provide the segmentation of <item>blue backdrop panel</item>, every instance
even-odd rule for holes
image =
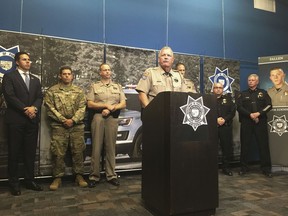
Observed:
[[[238,1],[225,0],[224,18],[226,55],[233,59],[246,60],[257,62],[257,56],[261,56],[274,55],[287,52],[287,47],[283,46],[284,41],[279,38],[279,33],[283,39],[288,37],[288,33],[287,22],[288,18],[287,7],[287,0],[286,3],[282,0],[276,1],[276,13],[269,12],[257,9],[254,9],[253,1],[248,0]]]
[[[258,56],[267,56],[287,53],[288,45],[285,41],[288,36],[287,22],[288,18],[287,8],[288,8],[287,0],[276,0],[276,13],[254,9],[252,0],[204,0],[200,1],[184,0],[141,0],[136,1],[128,0],[86,0],[82,1],[74,0],[53,0],[49,1],[29,0],[2,0],[0,4],[1,8],[0,19],[0,29],[13,31],[33,33],[61,37],[99,42],[132,47],[158,50],[165,44],[170,45],[175,52],[226,58],[257,63]],[[23,2],[23,11],[21,9]]]
[[[69,38],[85,40],[102,42],[103,36],[103,4],[102,0],[87,0],[83,1],[73,0],[52,0],[46,1],[31,0],[27,1],[24,1],[23,8],[23,31],[26,32],[41,34],[56,36]]]
[[[218,56],[223,57],[223,42],[222,35],[223,27],[222,25],[221,0],[216,0],[212,1],[208,0],[195,1],[183,0],[182,1],[176,0],[170,0],[169,11],[169,32],[168,37],[169,45],[173,47],[175,52],[190,53],[196,53],[202,55],[207,55]]]
[[[106,0],[106,43],[128,46],[152,49],[160,49],[165,44],[166,38],[166,12],[167,4],[165,0],[160,1],[150,0],[141,1],[121,0],[121,2],[113,0]]]
[[[20,31],[21,11],[21,0],[1,0],[0,7],[0,29],[6,30],[19,31]]]

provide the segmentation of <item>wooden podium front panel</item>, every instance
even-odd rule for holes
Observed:
[[[216,208],[218,204],[218,152],[216,112],[216,100],[214,96],[208,95],[193,94],[191,96],[195,99],[203,97],[204,105],[210,109],[206,116],[207,121],[207,125],[202,125],[197,128],[195,132],[191,125],[183,124],[184,115],[178,107],[183,105],[183,101],[186,103],[188,95],[182,95],[177,97],[173,97],[174,101],[171,101],[171,106],[174,106],[175,113],[173,123],[171,125],[173,133],[171,137],[171,165],[170,169],[171,187],[171,205],[174,213],[176,214],[180,213],[199,212]]]
[[[206,116],[208,125],[200,125],[195,132],[191,125],[183,124],[184,115],[180,108],[187,103],[188,94],[184,93],[175,93],[165,92],[155,98],[144,111],[143,119],[143,153],[142,176],[142,196],[146,206],[161,215],[168,215],[187,214],[213,210],[218,206],[218,165],[217,156],[218,152],[217,135],[216,114],[213,108],[216,107],[216,99],[210,95],[191,94],[190,96],[196,99],[203,96],[204,105],[210,109]]]

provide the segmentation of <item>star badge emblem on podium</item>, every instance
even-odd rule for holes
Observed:
[[[180,107],[181,110],[184,114],[183,122],[181,123],[189,125],[196,131],[199,126],[203,125],[207,125],[207,121],[206,116],[210,109],[203,104],[203,99],[204,98],[200,97],[197,99],[195,99],[188,95],[187,102],[186,104]]]

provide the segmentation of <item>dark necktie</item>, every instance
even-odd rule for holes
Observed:
[[[168,77],[171,77],[173,75],[169,72],[165,72],[162,74]]]

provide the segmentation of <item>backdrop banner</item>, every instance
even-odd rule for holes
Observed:
[[[211,94],[213,90],[213,86],[215,82],[222,83],[224,88],[223,90],[224,94],[230,94],[235,99],[240,90],[240,63],[239,61],[208,57],[203,57],[203,73],[204,93]],[[237,111],[233,120],[233,160],[238,161],[240,160],[240,146],[241,148],[240,139],[240,125],[239,120],[238,113]],[[219,145],[219,161],[221,161],[222,155],[221,149]]]
[[[267,90],[272,99],[272,104],[273,108],[268,114],[268,120],[267,124],[269,133],[269,141],[271,158],[272,166],[272,172],[288,171],[288,145],[287,141],[288,137],[288,120],[287,122],[288,114],[288,92],[285,87],[280,88],[276,87],[278,81],[273,80],[270,76],[271,70],[275,70],[281,69],[284,73],[283,83],[282,86],[286,86],[287,84],[287,77],[284,76],[288,70],[288,55],[279,55],[275,56],[258,57],[259,70],[260,87]],[[276,95],[269,92],[273,91],[277,91]],[[281,77],[282,72],[280,72]],[[279,99],[273,98],[275,97]],[[279,102],[281,99],[281,103]]]
[[[136,169],[141,169],[142,163],[142,124],[138,94],[135,88],[138,82],[147,68],[157,66],[157,51],[144,49],[80,41],[62,38],[57,38],[41,35],[33,35],[29,34],[8,32],[0,30],[0,179],[7,178],[8,144],[6,126],[4,120],[4,116],[6,109],[6,104],[1,90],[2,78],[4,74],[15,70],[14,55],[19,51],[26,51],[30,53],[32,63],[31,72],[38,77],[41,81],[43,93],[50,87],[58,82],[59,68],[63,65],[69,65],[73,69],[74,77],[73,83],[83,89],[86,93],[92,83],[100,79],[99,70],[99,65],[104,62],[108,63],[111,66],[113,81],[121,84],[126,97],[127,107],[120,112],[116,146],[116,171]],[[35,176],[50,176],[52,173],[52,164],[50,148],[51,135],[50,126],[50,119],[48,118],[46,109],[42,105],[41,114],[41,123],[39,133],[39,139],[35,163]],[[175,57],[175,62],[183,62],[187,67],[187,78],[193,80],[199,92],[200,62],[200,56],[177,54]],[[84,166],[86,174],[90,172],[91,153],[92,149],[90,127],[92,114],[94,113],[87,109],[85,120],[85,129],[84,133],[86,146]],[[66,168],[65,173],[68,175],[72,174],[72,164],[70,151],[68,150],[65,158]],[[22,158],[20,158],[20,166],[22,166]],[[23,172],[19,174],[23,177]]]

